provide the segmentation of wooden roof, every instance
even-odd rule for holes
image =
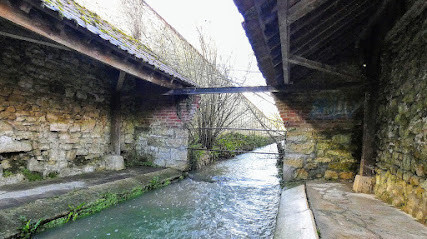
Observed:
[[[137,40],[129,36],[98,16],[71,0],[21,0],[23,1],[10,0],[10,2],[6,1],[0,1],[0,12],[1,26],[7,26],[9,22],[17,25],[13,32],[1,32],[1,34],[14,37],[20,39],[26,39],[32,42],[40,42],[41,38],[46,44],[54,45],[46,42],[47,41],[59,44],[55,47],[66,49],[73,50],[141,79],[168,88],[179,88],[191,86],[194,87],[196,84],[171,67],[167,65],[147,47]],[[22,34],[22,29],[30,32]],[[32,39],[28,39],[28,35],[32,35]],[[19,31],[21,35],[16,35]]]
[[[278,86],[286,84],[296,84],[318,67],[335,71],[327,65],[338,65],[346,57],[350,56],[354,57],[355,44],[368,26],[371,18],[382,4],[383,0],[275,0],[233,0],[244,18],[243,26],[255,53],[260,69],[267,81],[267,85]],[[287,55],[289,66],[289,82],[284,75],[283,54]],[[351,76],[345,72],[336,72],[334,73]],[[347,78],[351,81],[351,77]]]

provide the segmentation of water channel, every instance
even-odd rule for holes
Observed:
[[[146,193],[140,197],[126,202],[97,214],[76,221],[55,229],[40,234],[35,238],[175,238],[272,238],[274,233],[276,218],[280,196],[280,189],[277,166],[277,155],[253,154],[249,153],[240,155],[234,158],[214,164],[201,171],[190,174],[189,178],[160,189]],[[265,152],[277,152],[276,144],[274,144],[255,150]]]

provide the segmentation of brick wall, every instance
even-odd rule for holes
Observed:
[[[110,140],[112,90],[116,83],[118,76],[118,71],[73,52],[49,48],[1,37],[0,46],[0,184],[11,183],[24,179],[21,172],[26,169],[39,172],[46,176],[53,173],[64,176],[105,169],[104,155],[111,153]],[[175,143],[175,148],[183,149],[178,154],[171,149],[168,163],[159,163],[159,165],[183,168],[186,162],[186,132],[182,123],[190,118],[195,109],[195,101],[168,99],[161,95],[166,89],[127,76],[125,81],[122,102],[122,120],[121,135],[123,154],[127,157],[129,152],[138,147],[142,151],[149,147],[153,148],[152,160],[156,160],[162,152],[157,146],[145,146],[139,142],[151,137],[168,143],[163,147],[168,147],[171,142]],[[175,136],[171,138],[163,134],[163,130],[172,130]],[[181,102],[186,107],[177,107],[177,102]],[[139,133],[148,131],[150,136]],[[173,161],[180,162],[178,167]],[[177,109],[182,109],[178,116]]]
[[[284,161],[284,172],[285,180],[320,178],[333,179],[353,179],[360,160],[361,114],[363,98],[360,90],[356,89],[349,89],[344,91],[340,90],[311,93],[285,94],[275,94],[275,100],[281,116],[288,129]]]

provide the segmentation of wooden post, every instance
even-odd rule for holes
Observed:
[[[121,89],[123,85],[126,73],[122,71],[120,71],[119,78],[117,82],[117,84],[114,90],[113,90],[111,106],[111,145],[112,151],[114,155],[120,155],[121,153],[120,142],[120,134],[121,128],[120,130],[121,120]]]

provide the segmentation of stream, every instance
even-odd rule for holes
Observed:
[[[280,196],[280,189],[277,166],[276,168],[277,155],[255,154],[247,153],[235,157],[231,159],[218,162],[200,171],[192,173],[186,179],[163,188],[148,192],[139,197],[120,204],[96,214],[45,232],[36,236],[35,238],[146,238],[216,238],[220,239],[229,238],[272,238],[274,233],[276,218]],[[260,152],[277,152],[276,144],[254,150]]]

